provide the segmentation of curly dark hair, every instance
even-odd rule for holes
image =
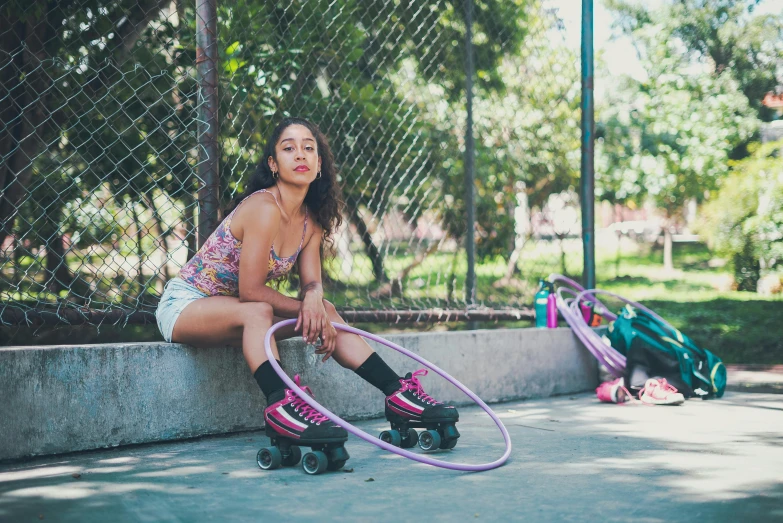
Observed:
[[[315,124],[305,119],[296,117],[290,117],[282,120],[274,129],[265,146],[263,156],[255,171],[248,181],[242,194],[235,199],[234,208],[245,198],[254,192],[275,185],[276,181],[268,164],[269,157],[276,159],[275,147],[285,129],[292,125],[301,125],[307,128],[313,135],[316,141],[318,154],[321,160],[321,176],[311,183],[304,201],[313,218],[323,228],[323,240],[331,242],[331,237],[342,222],[341,212],[343,204],[340,188],[337,179],[337,170],[332,152],[326,137]]]

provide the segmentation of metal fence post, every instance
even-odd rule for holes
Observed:
[[[473,86],[474,64],[472,40],[473,6],[473,0],[465,0],[466,30],[465,52],[466,92],[466,106],[467,116],[465,136],[465,176],[465,200],[467,220],[466,232],[467,270],[465,288],[467,307],[475,305],[476,298],[475,263],[475,215],[474,184],[475,176],[474,170],[475,150],[473,131]]]
[[[217,226],[219,198],[219,153],[217,137],[219,128],[218,123],[218,83],[217,0],[196,0],[196,61],[199,87],[198,102],[198,178],[201,184],[198,194],[199,215],[198,220],[198,247],[202,245]]]
[[[582,34],[581,57],[582,86],[581,109],[581,128],[582,132],[581,149],[581,170],[580,191],[582,226],[582,237],[584,256],[583,283],[586,289],[594,289],[596,284],[595,269],[595,235],[594,200],[594,147],[595,133],[594,110],[594,68],[593,45],[593,0],[582,0]]]

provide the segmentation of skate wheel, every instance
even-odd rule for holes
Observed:
[[[400,447],[402,443],[402,438],[398,430],[391,429],[393,430],[384,431],[379,435],[379,439],[387,443],[391,444],[395,446]]]
[[[347,451],[343,446],[333,448],[329,451],[327,455],[330,463],[335,462],[342,461],[343,463],[349,459],[350,457]]]
[[[460,437],[460,435],[455,425],[447,425],[443,428],[442,426],[441,435],[444,440],[449,440],[456,439]]]
[[[305,454],[302,458],[302,467],[305,472],[310,475],[316,475],[322,473],[327,470],[329,461],[325,453],[321,451],[313,451]]]
[[[419,433],[419,439],[418,443],[420,448],[426,451],[435,450],[439,448],[441,444],[442,439],[440,435],[437,431],[433,430],[427,430]]]
[[[337,471],[341,469],[342,469],[346,462],[345,460],[340,460],[336,461],[330,461],[327,466],[327,470],[332,471]]]
[[[292,445],[289,449],[288,455],[283,457],[282,461],[282,465],[287,466],[293,466],[297,465],[300,461],[302,456],[302,452],[298,446]]]
[[[257,455],[257,463],[262,470],[272,470],[280,467],[283,459],[280,450],[276,447],[271,447],[267,448],[262,448]]]
[[[406,436],[402,441],[402,448],[410,448],[414,447],[418,443],[419,439],[418,433],[414,428],[409,428]]]
[[[456,445],[458,441],[457,437],[456,439],[446,440],[442,441],[442,442],[439,448],[442,449],[453,449]]]

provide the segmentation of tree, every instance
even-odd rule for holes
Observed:
[[[0,23],[4,29],[0,42],[5,61],[0,64],[0,99],[4,100],[0,114],[0,152],[5,160],[0,165],[2,193],[0,200],[0,243],[13,231],[14,224],[39,224],[21,232],[25,239],[46,244],[45,285],[58,296],[75,281],[66,263],[63,236],[64,209],[68,202],[108,180],[123,190],[138,184],[132,197],[139,199],[146,182],[130,180],[141,171],[155,141],[154,132],[160,132],[161,111],[153,106],[161,99],[160,93],[170,91],[171,83],[164,79],[175,68],[161,41],[140,41],[141,36],[170,2],[161,0],[136,0],[116,2],[93,0],[50,2],[39,0],[24,2],[14,0],[0,9]],[[138,60],[148,59],[159,74],[155,79],[137,74]],[[145,91],[157,100],[144,106]],[[151,129],[145,132],[145,122]]]
[[[578,112],[579,108],[578,58],[575,52],[567,47],[557,31],[557,18],[538,1],[532,1],[526,6],[523,18],[526,39],[512,53],[510,49],[498,69],[504,88],[491,91],[477,88],[474,100],[476,240],[476,249],[479,260],[501,256],[507,262],[506,281],[516,272],[521,249],[529,238],[516,236],[515,212],[519,204],[517,195],[522,192],[530,207],[541,208],[550,195],[573,188],[578,178],[579,160]],[[443,141],[460,152],[443,158],[439,193],[444,196],[439,208],[447,231],[453,238],[462,238],[466,229],[464,173],[464,148],[465,118],[463,110],[442,102],[430,103],[433,92],[436,99],[442,88],[434,82],[423,82],[412,94],[427,110],[427,119],[436,122]]]
[[[743,160],[732,162],[732,173],[723,180],[714,197],[705,205],[700,229],[714,249],[731,260],[737,285],[739,290],[755,291],[762,270],[771,271],[783,264],[783,154],[783,140],[762,145],[757,143],[750,145],[751,155]]]
[[[596,178],[599,196],[617,201],[634,201],[638,203],[650,197],[664,213],[664,267],[671,270],[671,227],[681,216],[686,202],[693,199],[700,203],[729,171],[728,161],[735,152],[746,144],[758,128],[758,119],[733,74],[717,74],[709,63],[695,61],[682,42],[663,21],[652,23],[659,18],[665,19],[668,11],[654,12],[644,10],[645,17],[633,30],[633,37],[648,76],[647,80],[639,81],[627,77],[601,114],[601,137],[597,147],[598,157]]]
[[[422,84],[437,85],[450,120],[463,108],[465,35],[464,6],[462,1],[347,1],[339,3],[313,0],[303,9],[275,3],[242,2],[221,8],[221,34],[235,35],[224,56],[229,75],[220,112],[233,118],[224,128],[225,135],[222,162],[227,196],[234,193],[258,159],[260,141],[283,114],[306,115],[318,122],[327,134],[341,169],[349,219],[355,227],[371,260],[374,278],[379,284],[387,279],[384,267],[384,249],[374,243],[370,229],[395,207],[413,223],[442,196],[440,180],[456,172],[444,167],[457,152],[461,138],[453,133],[453,122],[445,133],[427,106],[435,102],[410,95],[411,88]],[[476,4],[475,41],[477,89],[487,93],[503,91],[502,59],[517,49],[525,34],[526,0],[493,0]],[[454,233],[461,238],[464,228]]]
[[[609,0],[608,4],[619,16],[619,25],[628,35],[635,35],[646,28],[655,27],[680,41],[692,60],[707,64],[715,75],[729,74],[734,77],[752,107],[765,122],[774,118],[773,112],[761,104],[765,94],[778,89],[781,83],[781,67],[783,63],[783,14],[773,15],[758,15],[753,12],[762,0],[670,0],[658,10],[627,0]]]
[[[0,8],[0,26],[5,28],[0,38],[0,49],[5,61],[0,64],[0,99],[4,100],[0,114],[0,153],[4,160],[0,166],[0,183],[3,191],[0,200],[0,244],[9,234],[21,201],[25,196],[33,174],[34,163],[46,149],[54,145],[64,118],[62,110],[68,97],[53,87],[54,78],[61,78],[76,66],[82,55],[80,49],[90,41],[88,52],[97,52],[116,65],[124,63],[146,27],[168,0],[133,0],[122,2],[104,2],[93,0],[49,2],[44,0],[13,0]],[[95,97],[106,85],[104,74],[110,67],[84,76],[83,92]],[[103,9],[103,17],[95,16]],[[77,62],[68,63],[68,56]]]

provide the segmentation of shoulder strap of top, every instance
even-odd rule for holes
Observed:
[[[243,198],[233,211],[229,215],[227,218],[229,225],[233,215],[239,208],[243,204],[249,199],[249,197],[259,193],[267,193],[271,195],[275,201],[277,206],[282,212],[282,208],[281,208],[277,198],[274,193],[265,189],[260,189],[248,195],[247,197]]]
[[[242,199],[236,207],[229,214],[225,219],[223,223],[224,227],[230,231],[231,221],[232,223],[233,216],[237,211],[241,205],[243,205],[247,201],[249,197],[255,194],[262,192],[269,192],[274,198],[274,194],[270,192],[265,189],[261,189],[252,193],[246,197]],[[275,199],[276,203],[277,201],[276,197]]]
[[[276,196],[273,191],[269,191],[266,189],[262,189],[252,193],[248,196],[251,196],[258,193],[266,193],[270,194],[273,198],[276,204],[281,211],[285,216],[285,214]]]

